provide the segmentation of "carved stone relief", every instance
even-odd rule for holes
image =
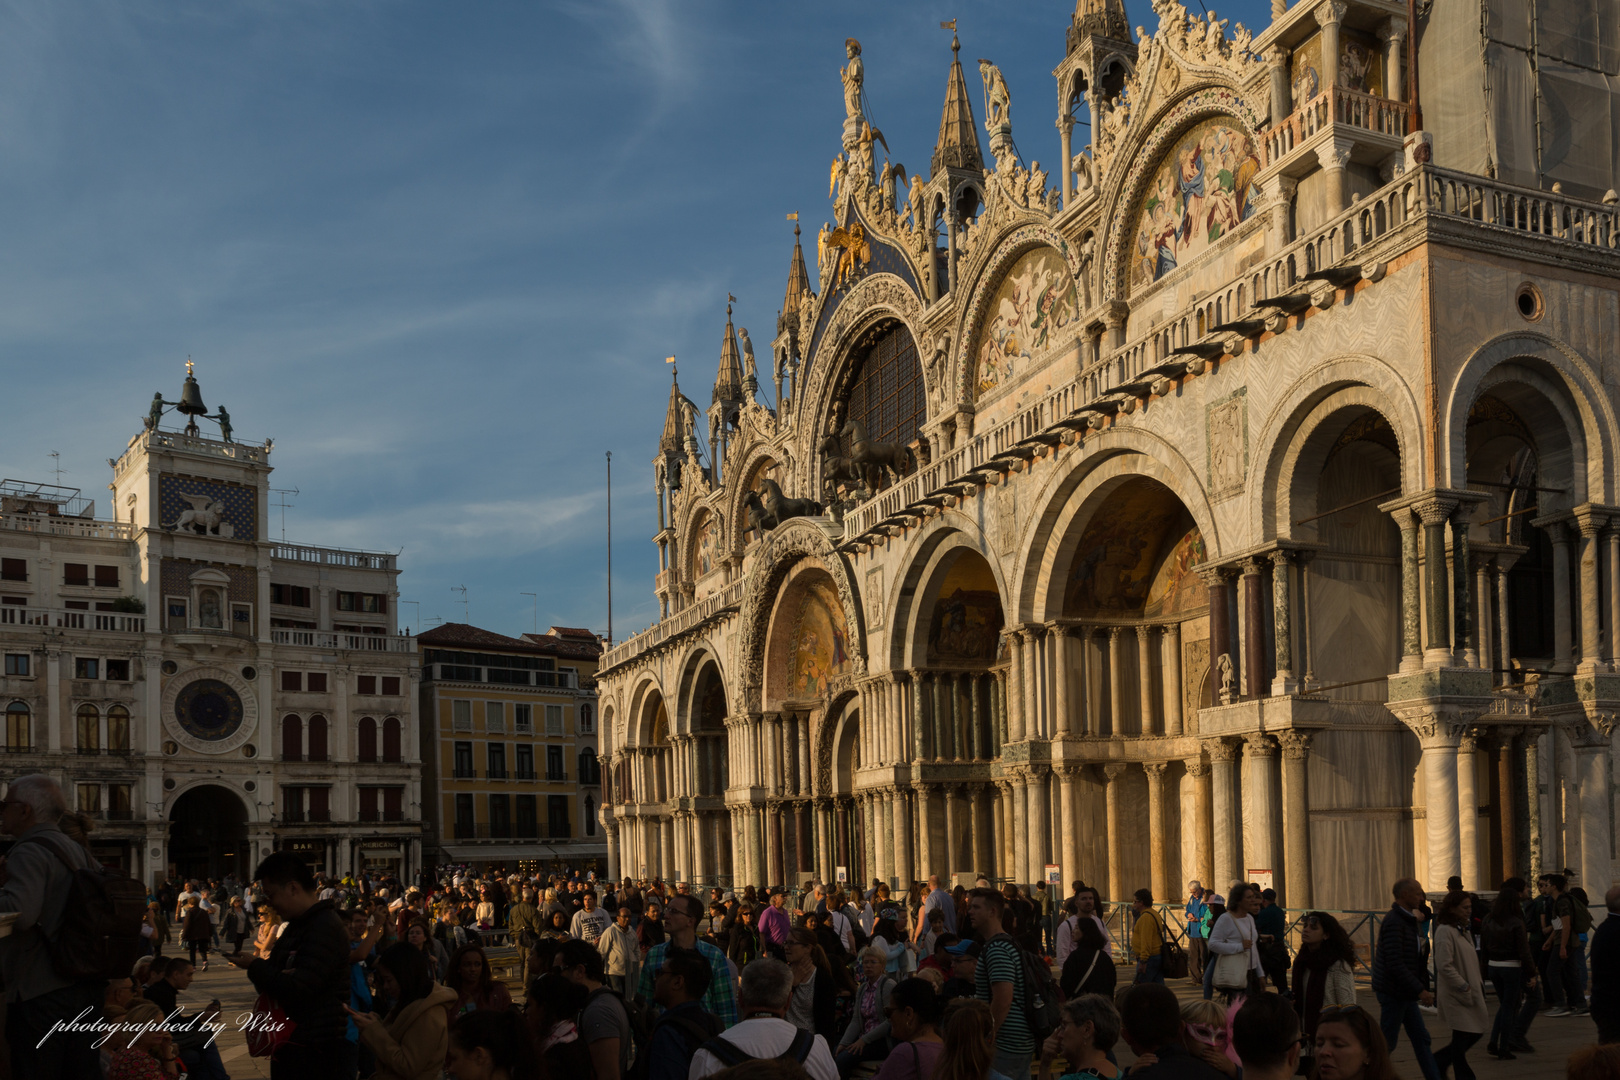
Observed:
[[[1236,392],[1207,406],[1208,471],[1211,498],[1219,499],[1241,493],[1246,473],[1248,453],[1247,430],[1246,388],[1239,388]]]

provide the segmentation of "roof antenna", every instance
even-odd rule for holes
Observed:
[[[467,596],[468,588],[464,585],[450,587],[450,591],[459,592],[462,598],[461,601],[464,607],[464,623],[470,624],[469,606]]]
[[[61,486],[60,482],[64,471],[60,465],[60,452],[56,450],[49,451],[49,456],[53,459],[56,482],[57,486]]]

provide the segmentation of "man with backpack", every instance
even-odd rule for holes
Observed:
[[[638,1056],[631,1080],[686,1080],[696,1049],[723,1031],[718,1018],[704,1010],[701,1003],[713,975],[706,959],[695,950],[672,948],[665,952],[663,964],[654,979],[654,1002],[663,1010],[651,1033],[645,1052]]]
[[[604,957],[595,945],[579,939],[565,941],[559,952],[560,969],[565,978],[586,989],[587,997],[577,1022],[580,1038],[587,1046],[592,1065],[593,1080],[625,1080],[634,1060],[636,1048],[629,1010],[623,996],[605,985]]]
[[[980,939],[980,952],[975,975],[975,996],[989,1004],[994,1026],[994,1055],[991,1069],[1007,1077],[1024,1077],[1029,1075],[1031,1059],[1037,1045],[1026,1015],[1029,996],[1022,953],[1012,936],[1004,931],[1003,922],[1007,901],[1005,896],[991,888],[976,888],[969,893],[969,914],[973,929]]]
[[[742,1020],[698,1049],[693,1057],[687,1080],[698,1080],[747,1061],[776,1058],[800,1062],[812,1080],[838,1080],[838,1070],[824,1038],[789,1024],[785,1017],[793,993],[794,975],[786,963],[770,957],[751,962],[742,972],[739,994],[739,1008]]]
[[[52,1033],[55,1023],[76,1017],[87,1008],[99,1011],[110,970],[121,962],[126,975],[139,951],[141,912],[145,909],[144,888],[125,877],[132,901],[115,891],[88,892],[87,882],[101,870],[86,848],[70,839],[58,825],[68,806],[58,782],[41,773],[14,779],[0,803],[0,831],[18,839],[8,855],[0,859],[0,911],[17,913],[11,934],[0,940],[0,975],[7,1002],[6,1033],[11,1055],[11,1076],[100,1080],[99,1053],[93,1044],[100,1036],[95,1031]],[[133,926],[127,926],[122,908],[133,903]],[[125,929],[129,931],[127,960],[121,956]],[[116,939],[92,936],[98,927]]]

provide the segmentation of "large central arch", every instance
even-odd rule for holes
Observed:
[[[249,810],[238,793],[222,785],[203,784],[189,788],[177,797],[169,811],[169,861],[179,879],[220,879],[230,872],[240,880],[247,880],[251,872],[251,852],[247,834]]]

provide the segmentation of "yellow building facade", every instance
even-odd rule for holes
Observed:
[[[512,638],[465,624],[453,623],[434,628],[417,638],[423,665],[421,696],[424,809],[432,852],[427,861],[441,865],[470,864],[481,868],[535,866],[541,869],[603,869],[607,849],[596,818],[602,794],[597,759],[595,670],[601,649],[596,636],[588,630],[553,627],[546,633]]]

